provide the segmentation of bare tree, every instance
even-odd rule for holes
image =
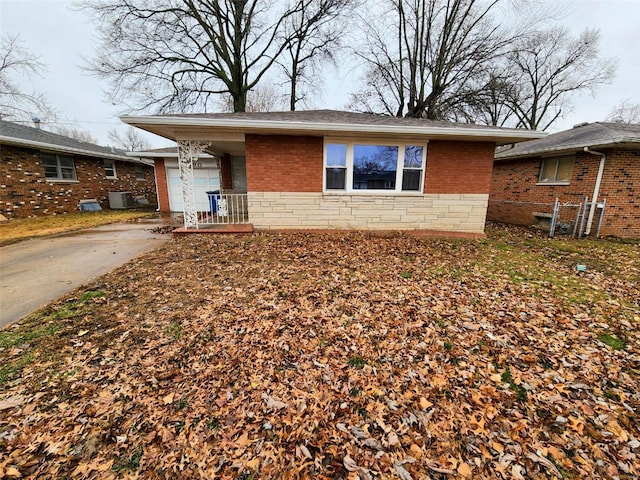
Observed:
[[[566,28],[555,27],[550,29],[534,31],[517,41],[508,59],[509,66],[513,79],[509,105],[517,119],[517,126],[532,129],[545,130],[571,109],[571,95],[584,91],[593,91],[597,87],[611,80],[615,72],[615,61],[599,57],[599,32],[595,29],[586,29],[574,39]]]
[[[615,105],[607,118],[607,121],[611,122],[633,124],[640,124],[640,104],[636,103],[632,103],[631,99],[626,99]]]
[[[199,110],[206,111],[213,107],[218,96],[227,94],[233,99],[233,111],[245,111],[247,106],[247,94],[256,87],[278,58],[290,44],[290,37],[285,34],[284,26],[289,18],[301,12],[302,5],[309,0],[294,0],[288,7],[284,1],[244,0],[159,0],[152,2],[144,0],[84,0],[83,7],[97,23],[101,47],[90,62],[88,69],[99,77],[110,80],[112,101],[129,103],[139,111],[152,110],[163,112]]]
[[[110,142],[112,142],[115,147],[127,151],[143,151],[151,148],[151,144],[141,135],[140,131],[128,126],[122,135],[117,129],[111,129],[108,133],[108,138]]]
[[[371,22],[372,26],[368,31],[365,49],[359,55],[368,63],[365,88],[352,96],[352,106],[361,110],[383,112],[391,115],[443,119],[457,118],[476,96],[480,87],[476,79],[483,75],[490,62],[504,52],[510,41],[491,16],[504,0],[388,0],[386,14],[375,13],[382,19],[383,24]]]
[[[22,46],[18,36],[7,36],[0,38],[0,117],[4,119],[24,121],[28,121],[35,117],[46,119],[55,117],[55,113],[43,95],[37,92],[27,93],[21,89],[21,80],[14,77],[18,76],[23,79],[42,75],[46,70],[46,66],[40,61],[38,57],[32,54]]]
[[[328,62],[333,63],[335,50],[341,46],[341,39],[345,36],[346,26],[339,19],[352,9],[356,4],[355,0],[300,0],[299,11],[289,17],[286,22],[284,36],[289,39],[289,43],[278,63],[282,68],[289,87],[289,109],[293,112],[300,101],[304,102],[309,88],[318,87],[318,76],[317,72],[320,62],[325,69]]]
[[[92,135],[89,131],[78,129],[80,128],[56,124],[54,124],[47,128],[54,133],[69,137],[82,142],[90,143],[94,144],[98,144],[98,139]]]

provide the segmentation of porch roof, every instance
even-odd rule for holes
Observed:
[[[305,111],[189,114],[138,116],[124,116],[120,117],[123,122],[173,140],[209,140],[221,143],[220,147],[213,146],[218,152],[225,142],[233,143],[244,142],[244,134],[268,134],[361,137],[398,137],[434,140],[486,141],[498,144],[514,143],[545,137],[546,133],[537,131],[448,122],[331,110],[311,110]]]

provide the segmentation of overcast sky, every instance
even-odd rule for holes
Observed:
[[[88,131],[103,144],[108,144],[107,132],[114,127],[123,129],[124,125],[118,119],[119,114],[125,113],[126,108],[120,105],[113,105],[105,99],[106,84],[88,75],[81,67],[84,63],[83,57],[89,57],[96,45],[92,27],[84,13],[72,10],[72,0],[0,0],[0,33],[20,36],[24,46],[48,65],[48,71],[43,72],[43,78],[21,79],[24,90],[42,92],[63,117],[74,123],[69,125]],[[617,74],[612,84],[600,87],[593,98],[589,93],[576,98],[573,111],[553,126],[552,131],[563,130],[577,123],[604,120],[614,105],[625,99],[640,104],[640,0],[581,0],[577,1],[549,0],[567,7],[568,14],[561,22],[577,34],[586,26],[599,28],[601,32],[601,52],[606,56],[618,58]],[[314,108],[344,109],[349,100],[345,86],[355,85],[358,79],[353,71],[336,72],[331,81],[327,81],[322,99]],[[153,146],[160,147],[170,145],[164,138],[149,136]]]

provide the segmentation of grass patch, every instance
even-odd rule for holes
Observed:
[[[63,233],[114,223],[150,216],[149,212],[135,211],[116,211],[106,210],[99,212],[80,212],[32,218],[14,219],[0,225],[0,246],[17,242],[26,239],[46,236]]]
[[[16,359],[2,364],[0,367],[0,386],[4,386],[11,380],[17,377],[21,373],[23,368],[27,365],[33,363],[35,356],[30,352],[20,356]]]
[[[613,335],[605,332],[600,334],[597,338],[602,342],[609,346],[614,350],[622,350],[625,348],[626,344],[624,340]]]
[[[143,453],[143,448],[140,444],[140,446],[136,447],[133,452],[129,455],[125,454],[119,457],[114,463],[112,467],[113,470],[119,473],[124,472],[128,473],[132,473],[138,470]]]
[[[23,345],[43,336],[48,335],[52,335],[58,332],[63,327],[51,322],[50,323],[36,327],[32,329],[27,329],[19,328],[0,331],[0,348],[8,348]]]
[[[520,385],[514,383],[509,366],[508,365],[503,373],[502,372],[501,379],[502,381],[509,384],[509,387],[516,395],[517,400],[522,403],[526,402],[527,398],[527,392],[525,388]]]
[[[182,327],[180,323],[176,321],[171,321],[169,325],[165,328],[165,332],[171,336],[176,341],[180,339],[182,335]]]
[[[348,359],[348,365],[354,367],[358,369],[362,369],[366,363],[366,361],[363,357],[355,356],[357,357],[352,357]]]

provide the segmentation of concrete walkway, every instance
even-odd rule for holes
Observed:
[[[120,223],[38,239],[33,239],[6,246],[0,247],[0,328],[10,325],[64,294],[121,265],[133,258],[162,244],[172,237],[171,235],[152,233],[151,229],[160,225],[151,223]]]

